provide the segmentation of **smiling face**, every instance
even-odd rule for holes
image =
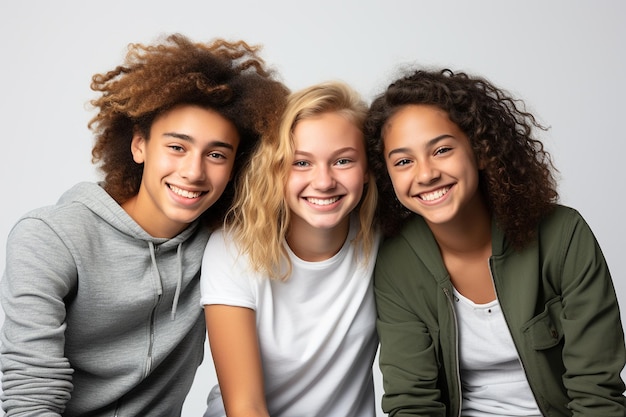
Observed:
[[[384,131],[384,158],[398,200],[410,210],[422,216],[431,227],[438,225],[469,221],[477,210],[485,210],[478,187],[479,181],[477,161],[467,136],[449,118],[446,112],[434,106],[424,105],[408,105],[398,110],[387,122]]]
[[[142,180],[138,194],[121,205],[137,223],[152,236],[170,238],[178,234],[218,200],[229,182],[239,141],[238,132],[232,123],[214,111],[191,105],[181,105],[157,117],[151,126],[149,140],[137,134],[132,139],[131,149],[135,163],[144,164]]]
[[[340,234],[347,234],[350,212],[358,205],[363,193],[364,185],[367,180],[367,165],[364,140],[361,131],[345,117],[336,113],[324,113],[319,116],[302,120],[297,123],[293,133],[295,154],[286,188],[286,201],[292,215],[290,226],[290,234],[295,235],[320,230]]]

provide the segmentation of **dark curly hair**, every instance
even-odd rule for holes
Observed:
[[[418,70],[395,81],[372,102],[365,125],[370,167],[374,171],[380,194],[378,210],[385,234],[389,236],[397,233],[403,224],[413,213],[400,204],[395,195],[391,181],[386,169],[383,151],[383,138],[387,121],[403,106],[411,104],[433,105],[445,111],[449,117],[468,137],[477,159],[485,166],[479,173],[480,189],[495,220],[513,246],[519,250],[535,236],[537,224],[554,206],[558,199],[554,167],[550,156],[541,142],[533,137],[534,128],[545,130],[526,109],[522,101],[514,98],[485,79],[461,72],[455,73],[449,69],[434,70]]]
[[[134,163],[131,151],[133,133],[138,132],[148,139],[150,127],[157,116],[181,104],[193,104],[216,111],[235,125],[240,137],[233,173],[233,178],[247,162],[260,137],[271,130],[281,116],[289,90],[273,76],[273,72],[266,68],[263,61],[257,54],[258,48],[241,41],[232,43],[219,38],[209,43],[195,43],[180,34],[171,34],[155,45],[130,44],[123,64],[104,74],[97,74],[92,77],[91,89],[102,94],[90,102],[99,111],[88,124],[96,136],[92,154],[92,162],[98,164],[104,175],[103,187],[120,205],[138,193],[143,173],[143,164]],[[231,181],[220,199],[200,217],[214,225],[220,223],[234,196],[234,181]]]

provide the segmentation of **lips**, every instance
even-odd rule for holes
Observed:
[[[203,193],[204,192],[198,191],[190,191],[179,188],[173,185],[169,184],[169,188],[177,195],[186,198],[192,199],[200,197]]]
[[[425,201],[433,201],[438,199],[442,197],[447,194],[451,187],[447,186],[431,192],[419,194],[419,198]]]

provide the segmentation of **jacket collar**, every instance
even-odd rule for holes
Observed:
[[[438,281],[445,280],[449,280],[448,273],[444,265],[438,245],[429,227],[421,216],[416,215],[406,223],[401,233],[402,238],[405,239],[411,248],[429,271]],[[492,256],[496,258],[503,256],[508,252],[512,250],[506,241],[504,233],[497,225],[494,218],[492,218]]]

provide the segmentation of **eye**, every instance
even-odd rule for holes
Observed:
[[[295,167],[299,167],[300,168],[307,167],[311,164],[307,161],[303,160],[298,160],[293,163],[294,168]]]
[[[218,159],[226,159],[226,156],[221,153],[217,152],[211,152],[207,155],[211,158]]]
[[[447,146],[443,146],[436,149],[434,154],[437,155],[442,155],[452,150],[452,148]]]
[[[177,152],[183,152],[184,150],[184,148],[182,146],[178,145],[169,145],[168,147],[174,151]]]
[[[394,165],[395,166],[403,166],[407,165],[411,163],[411,161],[412,160],[404,158],[406,159],[401,159],[395,162]]]
[[[335,163],[335,165],[343,166],[348,164],[352,162],[352,160],[348,158],[340,158],[342,159],[338,159]]]

